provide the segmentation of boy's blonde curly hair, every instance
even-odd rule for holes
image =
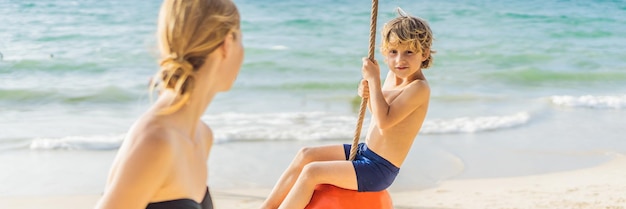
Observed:
[[[381,51],[385,55],[389,48],[399,45],[403,45],[408,44],[411,50],[423,53],[427,51],[430,52],[428,58],[422,62],[421,67],[423,69],[429,68],[433,63],[433,59],[432,55],[437,51],[432,50],[433,34],[426,20],[406,14],[402,9],[398,8],[397,11],[400,16],[393,19],[385,24],[382,33],[382,42]]]

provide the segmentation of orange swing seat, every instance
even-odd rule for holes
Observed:
[[[310,202],[304,209],[393,209],[393,206],[391,198],[387,190],[384,190],[376,192],[361,192],[341,188],[327,184],[321,184],[316,186],[315,190]]]

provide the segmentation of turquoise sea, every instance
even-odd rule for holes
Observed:
[[[425,187],[450,178],[471,178],[525,175],[588,167],[607,160],[612,153],[626,154],[626,0],[569,1],[565,0],[494,1],[426,0],[380,0],[379,30],[385,22],[396,16],[394,9],[399,6],[409,13],[428,20],[434,32],[435,66],[424,71],[432,88],[430,111],[397,187]],[[30,166],[14,169],[13,164],[41,163],[40,158],[63,155],[102,158],[102,153],[115,153],[130,125],[149,104],[148,79],[157,69],[155,35],[157,14],[160,1],[28,0],[0,0],[0,160],[0,185],[11,185],[21,174],[40,171]],[[203,119],[213,128],[218,148],[257,145],[269,147],[298,142],[298,146],[323,143],[350,143],[356,121],[355,100],[360,73],[361,57],[367,56],[371,1],[338,0],[234,0],[241,11],[245,50],[244,66],[232,90],[215,98]],[[14,194],[12,186],[0,187],[0,194]],[[46,172],[64,172],[52,166]],[[256,169],[263,170],[262,162],[255,162]],[[278,178],[270,175],[269,185]],[[291,159],[292,152],[280,158]],[[224,162],[210,161],[223,167]],[[382,55],[375,56],[382,63]],[[272,170],[283,170],[282,165]]]

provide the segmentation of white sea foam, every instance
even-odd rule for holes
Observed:
[[[352,137],[355,128],[356,118],[352,115],[347,115],[319,112],[302,112],[300,113],[274,113],[252,114],[230,113],[208,116],[203,118],[213,129],[216,142],[240,141],[300,141],[319,140],[348,139]]]
[[[438,119],[427,121],[424,123],[420,133],[425,134],[443,134],[466,133],[472,133],[486,131],[491,131],[520,126],[529,122],[530,116],[527,112],[522,112],[511,115],[499,116],[471,117],[463,117],[451,119]]]
[[[329,113],[315,112],[307,113],[278,113],[256,114],[243,114],[231,113],[205,117],[205,119],[213,128],[215,136],[218,142],[239,141],[254,141],[267,140],[271,141],[286,140],[298,140],[302,141],[311,140],[320,140],[349,139],[353,137],[356,121],[356,117],[352,115],[341,115]],[[486,131],[492,131],[519,126],[528,123],[530,116],[526,111],[512,115],[476,117],[463,117],[452,119],[444,119],[426,120],[422,128],[420,134],[449,134],[472,133]],[[366,134],[367,126],[369,123],[367,117],[363,129],[362,138]]]
[[[587,95],[583,96],[553,96],[550,98],[552,103],[559,106],[570,107],[583,108],[606,109],[626,109],[626,95],[618,96],[600,96]]]
[[[310,141],[333,140],[344,140],[349,141],[353,136],[357,119],[355,115],[349,114],[339,114],[324,112],[298,112],[294,113],[225,113],[206,116],[202,119],[211,126],[216,143],[222,143],[242,141]],[[530,116],[526,113],[518,113],[514,115],[478,117],[463,117],[451,119],[444,119],[426,120],[420,134],[453,134],[472,133],[484,131],[493,131],[522,125],[528,122]],[[107,150],[119,148],[124,138],[124,134],[120,135],[96,136],[74,136],[58,138],[36,138],[30,144],[30,149],[37,150],[53,150],[57,149],[74,150]],[[364,137],[369,124],[369,118],[365,118],[361,136]]]
[[[269,49],[276,50],[287,50],[288,48],[287,46],[281,45],[277,45],[273,46]]]
[[[70,150],[108,150],[115,149],[119,148],[124,137],[124,135],[110,135],[106,136],[72,136],[60,138],[38,138],[33,140],[30,145],[30,149],[35,150],[55,150],[59,149]]]

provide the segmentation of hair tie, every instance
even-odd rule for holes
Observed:
[[[161,66],[166,69],[181,69],[188,75],[193,75],[194,73],[193,69],[193,65],[186,60],[181,60],[176,58],[176,55],[172,56],[174,57],[169,57],[161,61],[160,66]]]
[[[195,77],[195,73],[193,69],[193,65],[186,60],[176,59],[176,53],[174,55],[164,59],[161,62],[162,81],[166,87],[170,87],[174,89],[174,91],[183,94],[185,94],[184,86],[188,78]],[[171,81],[172,79],[176,79],[176,83],[172,84]]]

